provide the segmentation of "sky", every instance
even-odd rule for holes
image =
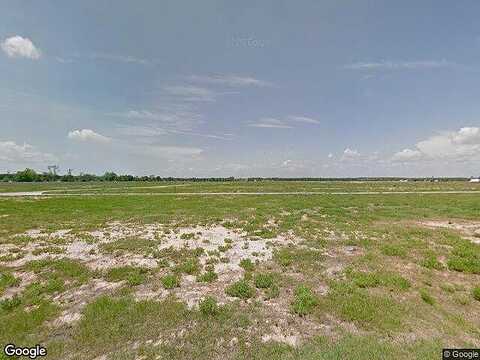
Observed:
[[[2,0],[0,15],[0,172],[12,172],[28,167],[47,172],[47,165],[59,165],[61,174],[72,168],[74,174],[112,171],[123,174],[193,177],[227,176],[330,177],[371,176],[480,176],[480,2],[476,1],[321,1],[182,1],[121,1],[83,0],[78,2]]]

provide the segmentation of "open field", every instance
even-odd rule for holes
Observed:
[[[437,359],[443,347],[480,348],[480,185],[463,182],[428,183],[370,182],[266,182],[193,183],[96,183],[0,184],[0,192],[46,191],[43,197],[0,197],[0,346],[12,342],[18,345],[43,344],[50,359]]]

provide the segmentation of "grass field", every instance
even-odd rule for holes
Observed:
[[[263,182],[196,183],[102,183],[0,184],[0,192],[46,191],[45,196],[0,197],[0,344],[33,345],[39,343],[46,347],[50,359],[414,359],[439,359],[443,347],[480,348],[480,185],[463,182]],[[199,193],[232,193],[206,196]]]

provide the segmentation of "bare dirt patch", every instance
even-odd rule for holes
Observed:
[[[430,228],[441,228],[454,230],[460,232],[464,238],[469,240],[475,243],[480,244],[480,222],[470,221],[459,221],[437,220],[432,220],[428,221],[423,221],[416,223],[422,226]]]

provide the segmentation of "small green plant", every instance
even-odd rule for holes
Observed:
[[[55,246],[50,246],[46,247],[38,248],[32,251],[32,254],[35,255],[39,255],[45,253],[54,254],[58,254],[65,253],[65,249]]]
[[[293,262],[293,254],[287,249],[282,249],[274,253],[276,254],[273,256],[279,265],[286,267],[290,266]]]
[[[389,244],[382,246],[382,253],[388,256],[394,256],[401,257],[405,257],[407,254],[406,250],[398,245]]]
[[[231,296],[232,297],[237,297],[243,299],[247,299],[253,297],[255,294],[255,289],[250,286],[246,280],[240,280],[236,282],[227,287],[225,291],[227,295]]]
[[[426,303],[430,305],[434,305],[435,302],[434,298],[430,295],[426,289],[421,289],[420,292],[420,296],[422,300]]]
[[[239,266],[243,268],[246,271],[253,271],[255,267],[253,263],[250,259],[246,258],[248,259],[242,259],[239,264]]]
[[[213,316],[217,315],[219,311],[219,307],[217,303],[217,300],[211,296],[206,296],[199,304],[199,309],[201,313],[205,316]]]
[[[455,245],[447,262],[448,268],[455,271],[476,274],[480,274],[480,246],[467,241],[463,241]]]
[[[189,240],[194,238],[195,236],[195,234],[193,233],[185,233],[180,236],[180,238],[183,240]]]
[[[454,293],[456,290],[455,286],[449,283],[442,283],[441,285],[440,283],[440,288],[446,292],[449,293]]]
[[[55,277],[73,281],[77,283],[83,283],[87,281],[92,274],[90,270],[83,264],[77,261],[65,258],[57,259],[45,258],[47,259],[35,260],[31,261],[26,264],[26,268],[44,277],[49,277],[47,278]]]
[[[350,271],[346,273],[350,279],[351,278],[354,284],[361,288],[369,288],[382,286],[387,287],[394,289],[401,290],[406,290],[410,288],[410,283],[408,280],[397,274],[392,272],[362,272]]]
[[[21,304],[21,300],[18,296],[14,296],[14,297],[0,301],[0,309],[5,311],[9,311],[17,307]]]
[[[225,252],[231,249],[232,247],[232,245],[230,244],[226,244],[218,247],[218,251],[223,252]]]
[[[267,300],[271,299],[276,298],[279,296],[280,292],[280,288],[274,283],[267,289],[266,290],[265,295],[265,299]]]
[[[162,284],[165,289],[172,289],[180,286],[180,283],[178,277],[173,274],[169,274],[162,277],[161,280]]]
[[[318,300],[311,290],[311,289],[305,286],[301,285],[301,286],[297,287],[295,291],[295,296],[294,300],[292,304],[292,308],[293,312],[301,316],[304,316],[311,313],[314,307],[318,304]]]
[[[0,272],[0,295],[3,291],[3,290],[9,287],[16,286],[19,284],[19,279],[15,278],[10,272],[3,271],[5,272]]]
[[[273,274],[264,273],[260,273],[255,275],[254,279],[254,283],[257,288],[261,288],[263,289],[270,288],[274,283],[274,279],[272,275]]]
[[[203,282],[210,283],[218,279],[218,274],[211,270],[197,276],[197,281],[199,282]]]
[[[439,262],[436,256],[432,254],[430,254],[423,260],[421,264],[425,267],[429,269],[442,270],[443,268],[443,266],[441,262]]]
[[[477,286],[473,288],[472,293],[474,299],[478,301],[480,301],[480,286]]]
[[[191,275],[199,272],[199,264],[198,259],[194,258],[190,258],[192,259],[188,259],[184,262],[178,266],[177,270],[183,273]]]
[[[108,271],[106,278],[110,281],[119,281],[126,280],[129,285],[134,286],[139,285],[145,282],[146,280],[147,269],[129,266],[125,266],[123,267],[113,268]]]
[[[211,257],[207,258],[205,262],[207,265],[211,265],[219,263],[219,258],[215,257]]]
[[[379,277],[374,273],[357,272],[353,272],[350,276],[355,284],[359,287],[364,288],[375,287],[379,286],[381,282],[380,281]]]

